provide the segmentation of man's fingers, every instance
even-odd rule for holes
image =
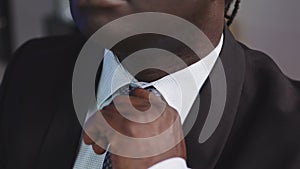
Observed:
[[[84,136],[83,137],[85,144],[90,145],[91,145],[93,149],[96,154],[102,154],[106,151],[105,149],[108,145],[108,143],[105,137],[101,137],[97,138],[97,140],[91,138],[91,136],[90,138],[86,132],[84,132]]]
[[[106,139],[108,133],[106,132],[107,130],[107,128],[103,114],[104,111],[99,111],[89,118],[85,124],[84,129],[83,137],[84,141],[84,143],[88,145],[92,145],[95,152],[95,153],[100,154],[104,151],[108,144],[107,137]]]
[[[133,94],[137,95],[141,94],[143,96],[143,97],[134,96],[120,95],[114,98],[113,103],[114,105],[120,109],[121,107],[123,111],[128,111],[128,107],[130,109],[134,108],[139,110],[140,111],[144,111],[148,110],[151,106],[152,105],[158,107],[164,106],[165,108],[164,104],[165,102],[159,97],[158,97],[151,93],[143,89],[139,89],[134,91],[138,91]],[[150,100],[149,98],[146,99],[142,98],[147,95],[150,96]],[[109,109],[109,106],[104,108],[105,110]],[[139,91],[141,92],[139,94],[138,90]]]
[[[92,146],[93,150],[96,154],[101,154],[105,153],[106,150],[97,144],[93,144]]]
[[[155,95],[154,93],[149,91],[145,89],[139,88],[137,88],[133,90],[130,95],[133,96],[140,98],[142,98],[146,100],[151,102],[151,104],[159,104],[163,102],[163,99],[159,96]]]
[[[88,119],[89,120],[85,123],[84,128],[84,133],[83,137],[85,144],[90,145],[94,144],[95,140],[97,140],[100,134],[100,131],[99,131],[97,126],[99,122],[98,122],[96,114],[94,115]],[[98,113],[97,111],[96,113]]]
[[[138,88],[134,89],[131,93],[132,96],[140,97],[145,99],[148,100],[149,100],[149,98],[150,92],[144,89],[140,88]]]
[[[134,96],[120,95],[121,96],[117,96],[113,101],[114,106],[118,109],[117,110],[124,112],[131,112],[131,111],[136,109],[140,111],[145,111],[149,109],[150,107],[151,106],[149,101],[145,99]]]
[[[90,145],[94,144],[94,140],[88,136],[88,135],[85,131],[83,136],[84,142],[85,144]]]
[[[93,149],[96,154],[103,154],[105,152],[105,148],[108,146],[108,142],[105,136],[103,136],[99,133],[102,131],[98,131],[98,127],[97,127],[93,125],[90,125],[94,123],[88,123],[88,124],[85,128],[83,136],[84,142],[85,144],[90,145],[91,145]]]

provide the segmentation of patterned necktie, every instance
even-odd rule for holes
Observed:
[[[123,95],[127,95],[138,86],[134,85],[135,86],[131,85],[129,86],[125,86],[119,89],[117,93],[120,95],[122,94]],[[112,169],[112,164],[110,156],[110,152],[108,150],[107,152],[104,160],[102,169]],[[152,92],[154,95],[162,97],[161,96],[161,95],[158,90],[156,90],[153,86],[149,86],[151,87],[144,88],[150,92]]]

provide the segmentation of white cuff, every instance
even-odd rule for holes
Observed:
[[[186,162],[183,158],[177,157],[173,157],[175,158],[171,158],[160,162],[150,167],[149,169],[170,169],[168,168],[177,169],[188,169],[187,164],[186,166]]]

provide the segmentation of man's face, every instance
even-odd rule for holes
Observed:
[[[70,0],[70,3],[73,17],[75,22],[81,31],[89,35],[90,35],[98,29],[104,25],[115,19],[119,18],[126,15],[141,12],[162,12],[172,14],[186,19],[198,26],[210,6],[212,1],[210,0]]]

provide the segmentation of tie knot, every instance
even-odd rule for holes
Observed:
[[[130,95],[130,92],[137,88],[142,88],[152,93],[156,96],[158,96],[165,101],[165,100],[162,95],[153,85],[148,83],[149,84],[143,83],[143,85],[141,85],[141,83],[130,83],[132,84],[128,84],[121,87],[115,92],[108,97],[108,98],[98,105],[98,109],[102,109],[105,106],[111,103],[111,102],[116,96],[121,95]]]
[[[146,90],[152,93],[156,96],[162,97],[161,93],[153,86],[148,86],[150,87],[145,88]]]
[[[152,93],[156,96],[160,96],[160,97],[162,96],[158,90],[152,85],[150,85],[146,83],[133,83],[125,85],[123,87],[119,88],[117,92],[116,91],[116,95],[127,95],[135,89],[138,88],[142,88]]]

